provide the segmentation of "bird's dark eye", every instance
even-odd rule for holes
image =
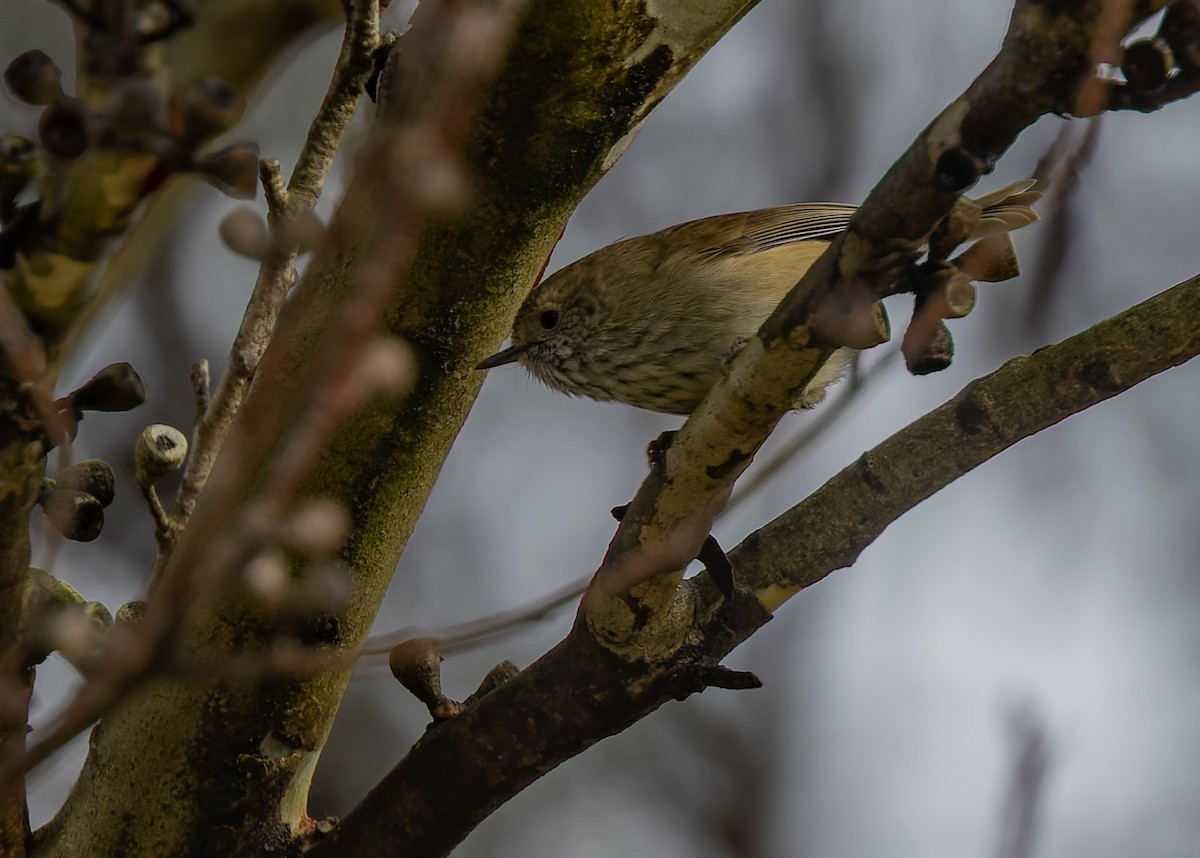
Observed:
[[[550,309],[542,312],[539,318],[541,326],[546,330],[551,330],[556,327],[559,321],[559,314],[557,310]]]

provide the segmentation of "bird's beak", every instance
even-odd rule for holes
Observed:
[[[534,343],[530,342],[525,344],[517,345],[513,345],[491,356],[477,364],[476,369],[481,370],[486,370],[514,362],[518,360],[522,354],[528,350]]]

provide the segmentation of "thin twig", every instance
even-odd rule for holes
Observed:
[[[161,549],[173,545],[175,534],[171,516],[166,511],[153,484],[143,488],[143,495],[156,526],[156,538]]]
[[[1051,760],[1051,750],[1045,726],[1032,704],[1026,703],[1012,707],[1005,718],[1012,745],[1010,779],[1006,793],[1000,835],[996,853],[997,858],[1030,858],[1034,854],[1039,812],[1044,801],[1045,783]]]
[[[443,655],[461,652],[490,643],[516,633],[524,625],[544,620],[562,608],[577,602],[583,595],[592,576],[590,574],[553,590],[531,603],[464,622],[435,629],[411,626],[368,638],[361,652],[359,665],[386,666],[388,652],[398,644],[416,637],[433,637],[438,643],[438,649]]]
[[[1053,207],[1043,229],[1045,236],[1035,268],[1035,275],[1030,286],[1025,322],[1030,329],[1039,332],[1045,330],[1049,309],[1064,279],[1060,276],[1066,260],[1078,237],[1076,226],[1078,213],[1076,194],[1080,186],[1080,174],[1095,153],[1102,122],[1100,116],[1086,121],[1081,134],[1075,124],[1064,126],[1051,148],[1040,160],[1035,175],[1044,176],[1043,183],[1048,190],[1048,203]]]
[[[372,54],[379,41],[379,9],[377,0],[357,0],[347,5],[347,26],[340,55],[324,100],[309,129],[307,139],[286,189],[282,184],[278,162],[264,160],[261,171],[262,182],[270,210],[273,239],[269,253],[262,265],[247,309],[231,349],[229,363],[203,420],[198,425],[191,455],[176,500],[174,518],[183,527],[189,519],[273,331],[283,301],[295,280],[296,241],[287,238],[287,225],[313,208],[328,175],[329,169],[372,66]],[[150,579],[156,580],[169,560],[169,553],[159,553]]]

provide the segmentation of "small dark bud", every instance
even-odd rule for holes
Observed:
[[[67,404],[80,411],[117,412],[128,411],[141,405],[146,400],[146,392],[140,377],[129,363],[123,362],[109,365],[99,372],[83,385],[66,397]]]
[[[934,179],[938,188],[944,191],[958,193],[964,191],[980,178],[981,171],[975,159],[961,149],[951,149],[944,152],[939,158],[935,167]]]
[[[393,674],[407,690],[424,703],[436,721],[445,720],[459,713],[459,704],[442,694],[440,683],[440,665],[443,660],[434,638],[417,638],[397,644],[389,655],[389,665]]]
[[[90,145],[87,110],[78,99],[64,97],[51,104],[43,111],[38,123],[38,138],[42,146],[50,155],[65,160],[72,160],[82,155]]]
[[[53,481],[56,487],[62,489],[73,489],[86,492],[95,497],[104,508],[110,506],[115,496],[115,477],[112,468],[104,461],[97,459],[90,459],[78,462],[60,471]]]
[[[212,154],[197,159],[194,165],[195,170],[214,184],[227,194],[237,199],[253,199],[256,194],[258,180],[259,158],[259,150],[257,144],[249,143],[238,143]]]
[[[182,137],[184,141],[193,145],[212,139],[232,127],[241,117],[245,108],[245,102],[232,88],[216,76],[207,76],[188,85],[178,94],[177,109],[183,126]]]
[[[485,674],[474,694],[462,702],[461,709],[468,709],[505,683],[512,679],[516,679],[517,675],[521,673],[521,668],[515,665],[510,661],[502,661]]]
[[[49,521],[56,531],[66,538],[74,541],[87,542],[95,539],[101,532],[104,522],[104,507],[98,499],[85,491],[77,489],[56,487],[43,491],[39,501]]]
[[[246,207],[238,207],[225,216],[219,226],[219,236],[228,248],[240,256],[256,261],[262,261],[270,251],[271,242],[265,221],[256,210]]]
[[[24,52],[11,61],[4,73],[5,84],[15,97],[30,105],[47,105],[62,97],[61,71],[54,61],[42,51],[34,49]]]
[[[932,329],[922,330],[916,325],[910,325],[902,341],[901,348],[908,371],[914,375],[925,375],[944,370],[951,365],[954,352],[953,340],[949,330],[942,321],[938,321]]]
[[[141,432],[135,446],[135,474],[138,484],[144,488],[148,488],[164,477],[178,470],[186,459],[188,448],[187,438],[178,430],[166,424],[153,424]]]
[[[144,139],[147,135],[165,132],[167,128],[167,121],[164,101],[154,83],[145,78],[122,78],[112,88],[109,95],[109,107],[110,129],[115,136],[123,141]]]
[[[486,673],[482,680],[478,689],[468,700],[472,702],[495,690],[520,674],[519,668],[511,661],[506,660],[497,664]]]
[[[143,619],[148,612],[148,606],[146,602],[142,600],[135,600],[121,606],[118,610],[114,618],[117,623],[135,623]]]
[[[1141,91],[1150,91],[1157,90],[1165,84],[1172,62],[1156,41],[1149,39],[1143,39],[1134,42],[1125,48],[1120,68],[1130,86]]]

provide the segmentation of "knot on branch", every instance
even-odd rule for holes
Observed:
[[[394,675],[408,691],[425,704],[433,719],[433,726],[455,717],[476,704],[484,697],[517,675],[520,670],[511,662],[506,660],[496,665],[486,673],[477,690],[461,703],[451,699],[442,692],[440,669],[443,658],[438,648],[438,641],[430,636],[405,641],[393,648],[389,656],[389,665]]]
[[[955,193],[962,192],[974,184],[987,169],[982,161],[964,148],[958,147],[943,152],[936,162],[934,170],[934,181],[938,188],[944,191]]]

